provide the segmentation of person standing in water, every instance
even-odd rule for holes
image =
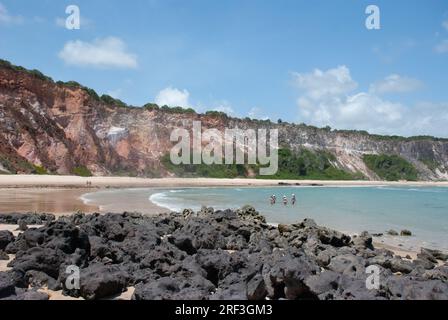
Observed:
[[[294,207],[295,205],[296,201],[296,197],[295,194],[292,194],[291,202]]]
[[[284,194],[283,199],[283,203],[286,207],[288,204],[288,200],[286,196]]]

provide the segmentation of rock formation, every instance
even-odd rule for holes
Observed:
[[[291,225],[271,226],[250,206],[239,210],[215,211],[208,207],[198,212],[174,213],[155,216],[145,216],[135,213],[92,215],[77,214],[55,220],[51,217],[40,229],[28,229],[15,238],[6,232],[1,234],[2,244],[6,252],[16,256],[9,264],[11,270],[0,273],[0,299],[48,299],[47,295],[38,290],[42,286],[55,290],[63,290],[64,294],[87,299],[98,299],[120,294],[131,286],[135,287],[134,300],[176,299],[241,299],[245,300],[284,299],[448,299],[448,256],[436,250],[423,249],[415,261],[395,256],[391,251],[374,248],[371,235],[365,232],[354,238],[320,226],[310,219]],[[66,288],[67,266],[77,266],[80,271],[79,288]],[[372,289],[367,287],[369,266],[375,266],[379,272],[378,286]]]

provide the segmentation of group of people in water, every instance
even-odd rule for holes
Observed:
[[[276,195],[272,195],[270,198],[270,201],[271,205],[275,205],[277,201],[277,199]],[[285,194],[284,196],[283,194],[282,201],[283,205],[286,206],[288,205],[288,199]],[[296,198],[295,194],[292,194],[291,199],[291,205],[294,206],[295,206],[296,202]]]

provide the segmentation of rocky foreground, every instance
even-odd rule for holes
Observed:
[[[372,237],[367,233],[352,238],[336,231],[317,226],[315,222],[308,219],[293,225],[270,226],[251,206],[237,211],[214,211],[210,208],[204,208],[198,213],[186,210],[182,213],[156,216],[143,216],[135,213],[92,215],[77,214],[57,219],[50,215],[0,215],[0,224],[18,224],[23,232],[16,238],[10,231],[0,231],[0,259],[9,259],[5,253],[15,255],[8,265],[13,269],[0,273],[0,299],[29,300],[47,300],[49,295],[39,290],[45,287],[55,291],[62,290],[65,295],[90,299],[100,299],[120,294],[129,287],[135,287],[133,300],[173,299],[246,299],[253,300],[276,299],[448,299],[448,256],[438,251],[423,249],[416,260],[403,259],[384,249],[375,249],[372,244]],[[366,267],[376,265],[380,269],[379,288],[370,290],[366,286]],[[80,289],[67,289],[65,285],[68,276],[67,267],[75,265],[80,268]],[[37,229],[27,229],[32,224],[45,225]]]

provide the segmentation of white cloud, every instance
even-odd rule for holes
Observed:
[[[442,26],[448,31],[448,20],[446,20],[442,22]]]
[[[269,117],[265,115],[261,109],[257,107],[254,107],[250,109],[247,116],[252,119],[258,119],[265,120],[269,120]]]
[[[304,74],[298,73],[293,74],[296,86],[302,90],[306,90],[309,96],[314,99],[320,99],[326,96],[338,95],[352,91],[357,88],[357,83],[352,80],[349,69],[345,66],[339,66],[339,67],[325,71],[318,69],[316,69],[311,73]]]
[[[370,92],[375,93],[381,94],[388,93],[400,93],[411,92],[417,90],[422,87],[422,83],[417,79],[412,78],[408,77],[404,77],[397,74],[393,74],[388,76],[384,79],[375,83],[370,86]]]
[[[212,108],[209,110],[223,112],[231,116],[236,116],[235,112],[233,108],[229,102],[225,100],[221,100],[223,101],[218,101],[214,102]]]
[[[158,93],[155,99],[155,103],[161,106],[166,105],[172,107],[178,106],[183,107],[190,107],[189,99],[190,93],[186,90],[181,90],[171,87],[167,87]]]
[[[138,64],[136,55],[127,52],[126,45],[121,39],[114,37],[108,37],[101,39],[97,39],[90,43],[79,40],[67,42],[59,54],[59,57],[65,62],[70,65],[81,66],[87,66],[103,68],[136,68]]]
[[[447,53],[448,51],[448,39],[444,39],[446,40],[442,40],[439,44],[437,44],[434,49],[437,53]]]
[[[321,81],[321,77],[314,77],[316,72],[300,74],[295,74],[295,79],[316,79],[316,84],[304,86],[297,86],[300,90],[297,102],[300,117],[299,121],[322,127],[328,125],[334,128],[347,129],[366,130],[373,133],[384,134],[416,135],[425,134],[448,137],[448,129],[446,125],[446,119],[448,119],[448,104],[421,103],[410,107],[397,102],[390,101],[381,97],[378,91],[385,92],[404,90],[405,86],[392,85],[378,86],[379,82],[371,86],[377,89],[369,92],[351,92],[348,83],[356,83],[351,77],[347,68],[344,77],[333,77],[331,81]],[[322,87],[319,91],[327,93],[323,95],[316,95],[316,89],[317,83],[331,88]],[[333,74],[336,69],[320,72],[324,75]],[[392,79],[405,79],[399,76]]]
[[[0,5],[0,24],[10,25],[15,24],[22,24],[24,20],[22,16],[18,15],[11,15],[6,8],[1,2]]]

